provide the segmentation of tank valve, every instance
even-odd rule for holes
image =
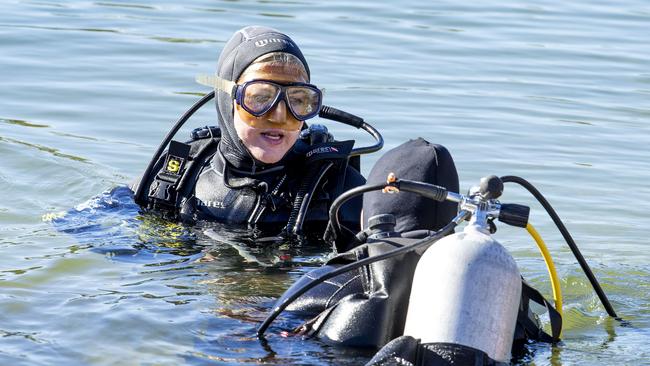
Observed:
[[[373,239],[378,239],[395,236],[398,236],[399,234],[395,232],[396,220],[395,216],[392,214],[381,214],[370,217],[368,220],[368,229],[369,233],[368,238]]]
[[[479,186],[479,193],[483,199],[488,200],[496,199],[502,195],[504,187],[503,181],[495,175],[492,175],[481,178]]]

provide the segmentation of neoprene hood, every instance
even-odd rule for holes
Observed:
[[[237,31],[226,44],[219,57],[217,69],[217,75],[222,78],[236,82],[244,71],[254,60],[263,55],[274,52],[282,52],[294,55],[302,62],[309,78],[309,70],[308,65],[302,53],[294,41],[288,36],[274,29],[261,26],[248,26]],[[281,161],[274,164],[266,164],[254,159],[240,140],[235,129],[233,114],[234,107],[232,97],[221,90],[217,90],[216,100],[219,124],[222,131],[222,137],[219,148],[221,153],[230,164],[239,170],[248,172],[252,174],[283,163]]]

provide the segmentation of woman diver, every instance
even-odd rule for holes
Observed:
[[[207,127],[194,130],[190,141],[186,143],[171,141],[165,155],[154,157],[156,164],[133,188],[137,204],[173,219],[188,222],[206,220],[232,224],[246,224],[264,231],[281,229],[286,234],[300,234],[316,227],[321,235],[327,221],[329,203],[346,190],[364,184],[365,180],[358,170],[358,159],[350,159],[353,141],[335,141],[323,125],[307,126],[304,121],[323,113],[322,92],[311,83],[308,64],[299,48],[290,37],[273,29],[260,26],[248,26],[236,32],[226,44],[219,58],[216,75],[199,77],[200,83],[214,87],[219,127]],[[361,199],[348,203],[342,210],[342,222],[353,232],[359,231]]]

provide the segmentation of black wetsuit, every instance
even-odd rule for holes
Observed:
[[[209,221],[250,226],[274,234],[290,225],[290,230],[298,224],[303,228],[299,232],[322,234],[328,219],[329,208],[333,200],[345,191],[365,183],[363,176],[349,164],[345,154],[318,159],[305,157],[309,152],[321,145],[313,147],[302,139],[298,141],[281,165],[277,164],[270,168],[254,173],[239,170],[231,165],[220,151],[221,142],[218,129],[214,127],[199,129],[192,133],[196,137],[182,145],[189,146],[189,156],[177,158],[174,151],[168,151],[157,163],[144,188],[147,198],[146,207],[169,218],[186,222]],[[362,202],[360,197],[342,206],[340,217],[344,225],[354,232],[358,231]],[[309,195],[308,209],[301,221],[296,223],[300,201],[305,194]],[[180,159],[185,161],[178,174],[171,174],[168,169],[169,160]],[[213,136],[197,137],[208,135],[207,130]],[[328,144],[347,144],[332,142]],[[308,130],[303,135],[308,137]],[[323,170],[332,163],[328,170]]]
[[[286,159],[286,165],[267,170],[255,175],[247,174],[229,166],[222,154],[218,152],[204,165],[197,179],[194,191],[195,203],[195,214],[197,219],[212,220],[234,223],[248,223],[253,225],[274,227],[286,225],[294,208],[295,201],[299,196],[302,187],[308,180],[317,179],[318,167],[308,165],[307,161],[297,156],[293,159]],[[326,223],[328,219],[328,211],[332,200],[346,190],[364,184],[365,180],[357,170],[349,166],[330,168],[314,191],[305,219],[305,224]],[[343,220],[353,229],[358,229],[359,216],[361,209],[361,201],[357,200],[343,209],[341,213]]]

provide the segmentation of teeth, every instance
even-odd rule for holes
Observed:
[[[278,140],[282,138],[282,136],[281,134],[269,133],[264,133],[262,134],[268,138],[275,140]]]

